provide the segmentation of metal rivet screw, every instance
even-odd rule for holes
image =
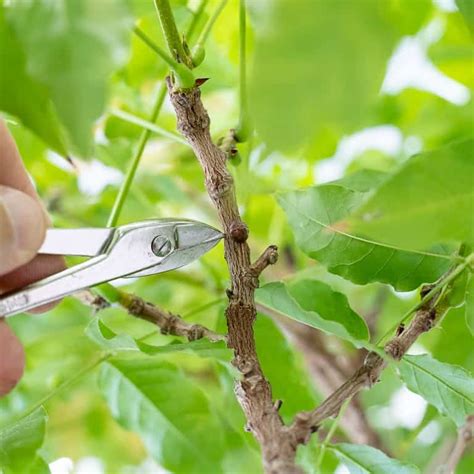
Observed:
[[[171,241],[166,237],[161,235],[154,238],[151,245],[152,252],[159,257],[164,257],[168,255],[172,250],[173,246]]]

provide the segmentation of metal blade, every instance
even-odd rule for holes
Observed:
[[[213,248],[224,236],[220,231],[206,224],[193,221],[183,221],[175,223],[175,231],[176,247],[174,252],[173,252],[157,265],[127,276],[128,277],[141,277],[161,273],[179,268],[188,264],[199,258]]]
[[[83,229],[48,229],[46,233],[46,238],[38,253],[47,254],[70,256],[87,256],[91,257],[96,256],[104,252],[106,246],[110,240],[114,230],[110,228],[87,228]]]

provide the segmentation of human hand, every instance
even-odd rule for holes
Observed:
[[[49,220],[43,207],[28,176],[14,141],[4,123],[0,119],[0,294],[19,288],[63,269],[65,261],[60,257],[36,255],[44,239]],[[4,320],[0,318],[0,397],[8,393],[17,383],[23,374],[25,357],[21,343]]]

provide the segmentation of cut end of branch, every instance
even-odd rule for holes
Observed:
[[[253,277],[258,278],[263,271],[270,265],[272,265],[276,263],[278,259],[278,247],[275,245],[271,245],[267,247],[260,257],[252,264],[250,268],[250,272]]]

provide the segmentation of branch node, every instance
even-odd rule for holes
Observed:
[[[196,325],[192,325],[189,329],[188,338],[189,341],[193,341],[201,339],[205,336],[205,331],[203,327],[201,325],[195,324]]]
[[[175,332],[175,328],[177,323],[179,319],[178,317],[170,313],[161,326],[160,329],[161,334],[166,335],[172,334]]]
[[[210,196],[214,202],[218,201],[226,197],[230,193],[232,192],[233,186],[233,177],[229,174],[225,174],[227,175],[214,176],[206,178],[206,185],[208,192]]]
[[[230,226],[229,233],[230,237],[236,242],[241,243],[245,243],[248,238],[248,227],[241,221],[233,221]]]
[[[135,316],[140,316],[143,312],[145,307],[145,303],[142,299],[137,297],[133,297],[131,300],[129,305],[127,309],[128,309],[129,313]]]
[[[396,360],[400,360],[405,352],[405,348],[400,339],[396,338],[394,338],[386,344],[385,350],[392,358]]]

